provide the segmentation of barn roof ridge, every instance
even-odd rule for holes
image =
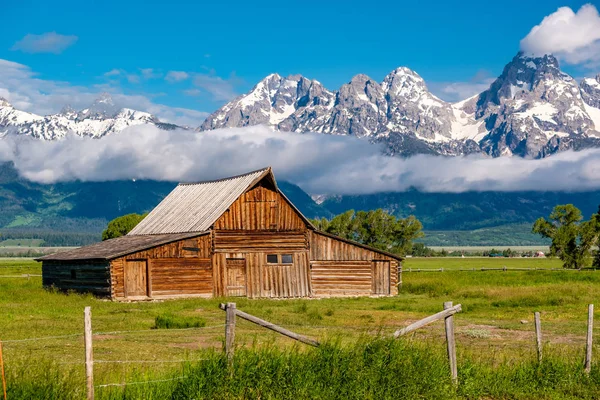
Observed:
[[[177,184],[182,186],[191,185],[197,185],[204,184],[221,182],[230,180],[240,178],[260,172],[266,172],[270,170],[273,171],[271,166],[266,167],[262,168],[252,171],[232,176],[217,179],[192,182],[180,182]]]
[[[211,228],[215,221],[244,193],[263,179],[270,175],[275,183],[274,176],[270,167],[240,175],[196,184],[181,184],[177,186],[131,231],[128,235],[140,235],[205,231]]]

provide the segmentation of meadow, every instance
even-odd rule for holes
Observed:
[[[561,263],[547,259],[463,258],[411,258],[404,261],[404,269],[444,268],[444,272],[405,272],[400,293],[397,297],[300,300],[196,299],[124,303],[107,301],[87,295],[57,293],[41,289],[41,277],[19,278],[0,277],[0,337],[3,342],[10,398],[82,398],[84,393],[83,362],[83,307],[92,306],[96,385],[154,381],[163,382],[97,387],[97,398],[395,398],[517,398],[529,399],[598,398],[600,394],[600,372],[595,362],[589,378],[582,373],[587,307],[600,295],[600,271],[457,271],[461,268],[527,267],[558,268]],[[221,349],[224,333],[224,313],[217,304],[235,300],[239,309],[326,343],[318,349],[308,348],[239,319],[236,331],[237,352],[233,375],[227,371]],[[388,339],[395,330],[441,310],[444,300],[462,304],[463,311],[455,316],[460,385],[456,389],[450,382],[445,352],[443,323],[437,322],[401,340]],[[32,260],[1,259],[0,275],[40,274],[40,266]],[[536,362],[533,320],[533,311],[541,311],[545,358],[541,366]]]

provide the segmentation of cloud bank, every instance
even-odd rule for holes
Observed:
[[[16,50],[28,53],[48,53],[59,54],[74,44],[78,39],[78,37],[74,35],[62,35],[55,32],[49,32],[38,35],[34,34],[28,34],[20,40],[14,44],[11,50]]]
[[[406,190],[412,188],[428,192],[503,191],[579,191],[600,189],[600,149],[561,153],[542,160],[529,160],[505,157],[493,159],[473,156],[448,158],[437,156],[420,155],[407,158],[389,157],[381,154],[382,148],[351,137],[333,135],[281,133],[260,126],[198,133],[193,131],[163,131],[151,126],[129,127],[122,132],[99,140],[76,137],[54,142],[45,142],[25,137],[8,136],[0,140],[0,160],[14,162],[21,175],[28,179],[45,183],[74,180],[95,181],[126,179],[149,179],[175,181],[197,181],[233,175],[272,165],[278,179],[294,182],[312,194],[363,194]]]
[[[585,4],[576,13],[570,7],[562,7],[552,14],[545,17],[540,24],[535,26],[520,43],[522,51],[539,56],[546,54],[552,54],[569,64],[582,64],[588,66],[596,66],[600,64],[600,16],[595,6],[591,4]]]

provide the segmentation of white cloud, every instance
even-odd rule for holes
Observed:
[[[152,68],[141,68],[140,71],[142,75],[142,76],[145,80],[156,79],[162,77],[162,73],[161,73],[157,71]]]
[[[236,97],[238,94],[235,87],[240,81],[233,73],[229,79],[224,79],[218,76],[211,74],[196,74],[193,80],[193,84],[211,94],[214,100],[219,101],[229,101]]]
[[[169,71],[164,79],[172,83],[179,82],[185,80],[189,78],[189,74],[187,72],[183,71]]]
[[[110,77],[117,76],[121,75],[123,71],[119,69],[113,69],[103,74],[106,77]]]
[[[27,53],[47,53],[60,54],[67,48],[73,45],[78,39],[78,37],[74,35],[62,35],[55,32],[49,32],[38,35],[34,34],[28,34],[20,40],[15,43],[11,49],[12,50],[18,50]]]
[[[22,64],[0,59],[0,97],[5,97],[15,108],[41,115],[46,115],[59,112],[64,105],[69,105],[75,109],[83,109],[89,107],[101,92],[109,92],[117,104],[134,109],[151,113],[163,121],[181,125],[196,126],[200,125],[208,113],[184,108],[171,107],[155,103],[148,96],[124,94],[117,86],[106,84],[91,87],[75,86],[66,82],[40,79],[36,75],[30,68]],[[116,75],[115,71],[124,74],[121,70],[111,70],[108,75]]]
[[[135,74],[128,74],[127,73],[126,78],[129,83],[133,83],[135,84],[140,83],[141,80],[139,76]]]
[[[488,71],[480,70],[468,81],[450,82],[436,82],[428,83],[428,86],[433,93],[440,98],[446,101],[453,102],[461,101],[476,95],[488,89],[495,79]]]
[[[185,95],[193,97],[198,96],[202,93],[202,91],[198,89],[187,89],[189,90],[184,90],[183,92]]]
[[[600,149],[561,153],[542,160],[528,160],[520,158],[446,157],[423,155],[405,158],[383,156],[380,147],[352,137],[334,135],[285,133],[275,132],[265,127],[254,127],[219,130],[199,133],[192,131],[163,131],[151,126],[136,126],[100,140],[72,137],[56,142],[45,142],[23,137],[6,137],[0,140],[0,160],[13,161],[22,175],[31,180],[49,182],[79,179],[93,181],[138,178],[178,181],[196,181],[233,175],[271,165],[279,179],[295,182],[310,193],[327,194],[361,194],[392,191],[402,191],[412,188],[430,192],[497,191],[563,191],[592,190],[600,188]]]
[[[595,6],[591,4],[586,4],[575,13],[570,7],[561,7],[555,12],[545,17],[540,24],[535,26],[521,42],[521,51],[538,56],[546,54],[553,54],[560,59],[570,64],[581,64],[592,66],[600,63],[600,16]]]

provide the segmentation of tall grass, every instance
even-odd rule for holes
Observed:
[[[228,369],[226,360],[221,352],[207,350],[202,361],[194,364],[185,364],[169,373],[160,375],[151,371],[137,371],[120,378],[119,382],[141,382],[158,380],[163,382],[122,386],[96,388],[96,399],[175,399],[370,399],[595,399],[600,397],[600,375],[595,364],[590,377],[584,375],[580,360],[549,353],[540,365],[532,357],[519,360],[507,360],[495,366],[474,358],[459,354],[459,385],[454,387],[449,378],[449,369],[444,349],[440,344],[362,338],[355,345],[343,346],[336,342],[327,343],[316,349],[295,348],[287,349],[273,346],[237,349],[232,368]],[[80,371],[60,370],[57,366],[39,365],[26,373],[22,369],[8,367],[9,399],[65,399],[82,398],[84,382]],[[96,380],[97,385],[116,377],[109,374]]]

